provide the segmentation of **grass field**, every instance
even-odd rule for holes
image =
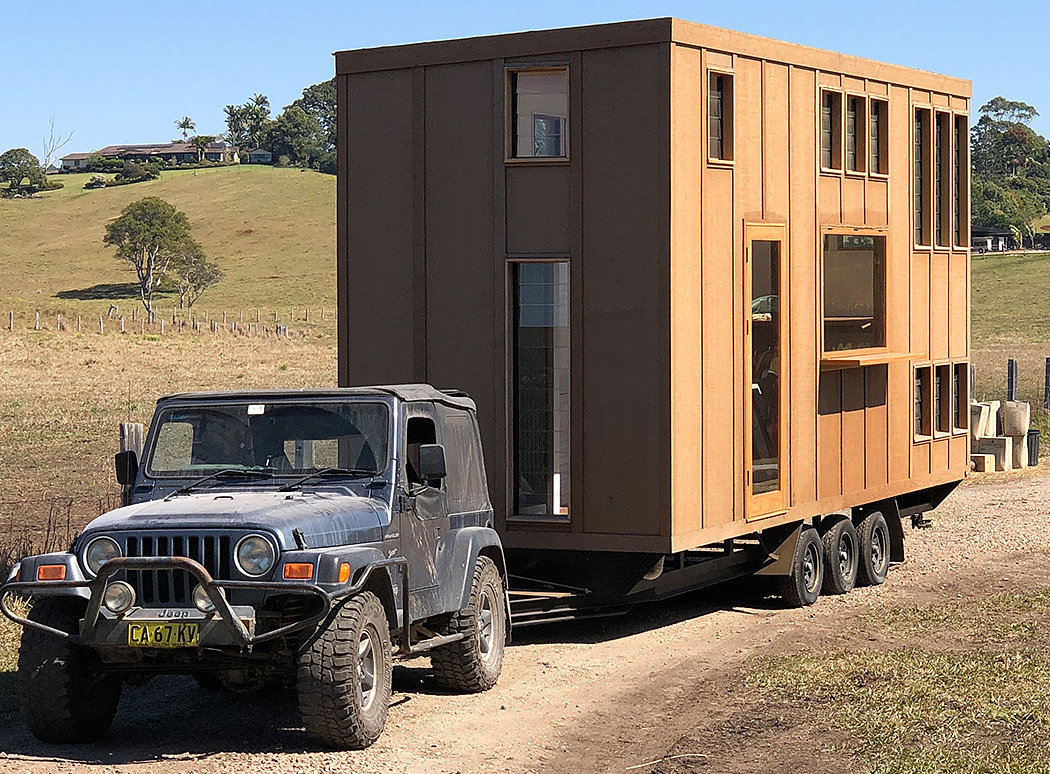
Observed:
[[[0,201],[0,312],[58,314],[96,316],[115,304],[127,310],[138,303],[134,273],[114,258],[114,249],[103,245],[104,225],[130,203],[146,196],[159,196],[187,214],[195,237],[227,277],[203,296],[197,306],[206,310],[274,309],[335,307],[335,177],[308,171],[246,165],[222,168],[163,172],[159,180],[112,188],[82,190],[90,175],[72,174],[57,177],[66,187],[29,199]],[[170,296],[160,302],[161,309],[172,306]]]

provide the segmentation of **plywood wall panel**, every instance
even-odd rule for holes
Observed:
[[[814,113],[817,97],[814,71],[791,67],[789,81],[790,91],[789,176],[791,188],[788,225],[790,276],[792,291],[790,303],[791,314],[788,319],[791,359],[790,382],[790,494],[792,503],[813,501],[817,493],[817,467],[814,463],[817,457],[817,391],[818,365],[815,353],[819,345],[818,320],[819,311],[818,240],[813,203],[816,197],[816,135]]]
[[[889,187],[886,181],[881,179],[869,179],[866,184],[865,203],[866,213],[865,211],[866,224],[871,227],[884,227],[888,225]]]
[[[870,488],[889,483],[888,466],[889,451],[888,442],[889,423],[888,416],[888,367],[884,365],[866,367],[864,371],[864,434],[865,438],[864,471],[865,487]]]
[[[906,361],[888,364],[887,415],[889,454],[889,468],[888,473],[890,481],[902,481],[908,478],[910,466],[910,454],[912,442],[911,405],[911,364]]]
[[[763,139],[762,62],[753,59],[738,57],[736,61],[734,91],[734,113],[735,131],[734,154],[735,160],[734,201],[735,215],[747,221],[763,221]]]
[[[843,223],[842,198],[842,177],[835,175],[820,175],[818,181],[818,191],[819,195],[818,208],[818,220],[823,225],[837,225]]]
[[[911,351],[920,359],[927,359],[933,356],[931,352],[930,274],[930,253],[918,251],[912,254],[911,298],[912,302],[911,319],[912,324],[911,341]]]
[[[949,468],[949,438],[942,438],[933,441],[930,445],[931,459],[930,463],[931,473],[940,473],[947,472]]]
[[[861,226],[868,224],[865,205],[865,179],[847,174],[842,181],[842,222],[847,224]]]
[[[928,441],[914,444],[911,453],[911,476],[914,478],[929,476],[931,469],[931,448],[932,442]]]
[[[822,499],[837,496],[843,492],[842,469],[842,430],[843,426],[842,401],[842,371],[825,371],[820,374],[818,397],[818,414],[817,423],[818,433],[817,444],[818,498]]]
[[[368,112],[349,110],[347,118],[350,141],[344,144],[349,180],[369,180],[369,185],[349,185],[346,201],[340,204],[348,209],[346,256],[348,335],[346,357],[347,385],[385,384],[416,381],[425,364],[416,362],[416,319],[425,313],[413,291],[413,232],[416,177],[413,165],[414,128],[412,70],[347,75],[346,90],[348,104],[369,104]],[[377,332],[375,322],[384,321]]]
[[[790,183],[788,139],[789,135],[788,102],[788,68],[782,65],[766,62],[763,67],[763,196],[763,219],[770,222],[786,222],[789,207]]]
[[[704,444],[709,449],[701,475],[704,494],[703,526],[708,527],[733,521],[735,517],[735,495],[738,478],[743,474],[737,460],[739,445],[736,431],[737,393],[741,391],[741,375],[735,368],[738,357],[732,299],[739,292],[735,277],[734,224],[726,215],[726,202],[732,213],[733,191],[733,170],[719,167],[707,167],[703,172],[701,221],[702,267],[701,308],[707,311],[703,321],[701,347],[704,354],[702,377]],[[713,310],[724,310],[717,314]]]
[[[842,432],[840,441],[842,474],[842,493],[857,493],[865,488],[865,456],[873,451],[866,445],[865,430],[865,398],[864,369],[852,368],[841,371],[842,389]]]
[[[969,318],[968,307],[969,289],[968,285],[969,273],[966,253],[951,253],[949,260],[949,301],[948,310],[950,330],[949,335],[949,354],[952,359],[966,359],[968,355],[968,337],[967,322]]]
[[[659,45],[582,52],[582,126],[603,128],[582,137],[582,162],[584,170],[582,256],[573,258],[572,276],[585,282],[582,341],[583,377],[585,393],[582,442],[586,451],[583,463],[584,524],[588,533],[660,535],[662,517],[670,513],[670,406],[669,381],[670,362],[669,257],[666,247],[669,237],[669,107],[660,84],[669,77],[669,66]],[[633,474],[624,477],[621,468],[624,450],[630,450]]]
[[[671,440],[672,535],[701,530],[703,503],[700,471],[704,469],[704,453],[702,413],[702,327],[700,230],[701,154],[697,150],[703,147],[701,135],[701,51],[676,45],[672,50],[671,88],[673,121],[671,135]]]
[[[949,322],[948,317],[949,293],[948,254],[941,252],[933,252],[931,256],[931,283],[929,328],[931,332],[930,357],[934,359],[946,359],[949,353],[948,344]]]

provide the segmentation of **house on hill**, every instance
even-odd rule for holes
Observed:
[[[266,149],[256,148],[249,151],[247,163],[254,164],[272,164],[272,153]]]
[[[110,145],[92,153],[72,153],[60,158],[63,171],[68,171],[87,168],[89,158],[98,156],[108,159],[122,159],[127,161],[142,162],[194,163],[198,161],[198,148],[191,142],[172,142],[160,144]],[[221,141],[216,141],[209,144],[204,153],[204,160],[215,162],[223,162],[228,156],[233,163],[239,163],[238,148]]]

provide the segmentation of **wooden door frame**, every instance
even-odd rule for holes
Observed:
[[[790,372],[789,353],[789,270],[787,232],[786,223],[771,223],[745,222],[743,227],[744,243],[744,258],[743,351],[745,368],[743,377],[744,393],[744,482],[745,486],[744,501],[745,520],[751,521],[785,513],[788,507],[789,435],[788,419]],[[751,309],[753,285],[751,250],[753,241],[770,241],[779,243],[778,301],[780,350],[779,379],[779,430],[778,434],[779,468],[779,489],[772,492],[752,495],[753,461],[753,406]]]

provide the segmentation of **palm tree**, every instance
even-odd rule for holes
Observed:
[[[198,158],[198,162],[202,161],[205,153],[210,144],[216,141],[217,137],[206,135],[200,135],[193,137],[191,141],[197,150]]]
[[[268,98],[262,94],[256,94],[252,97],[251,102],[255,107],[267,109],[267,113],[270,106]]]
[[[182,130],[182,134],[185,142],[188,136],[188,132],[195,130],[195,122],[187,116],[175,122],[178,129]]]

